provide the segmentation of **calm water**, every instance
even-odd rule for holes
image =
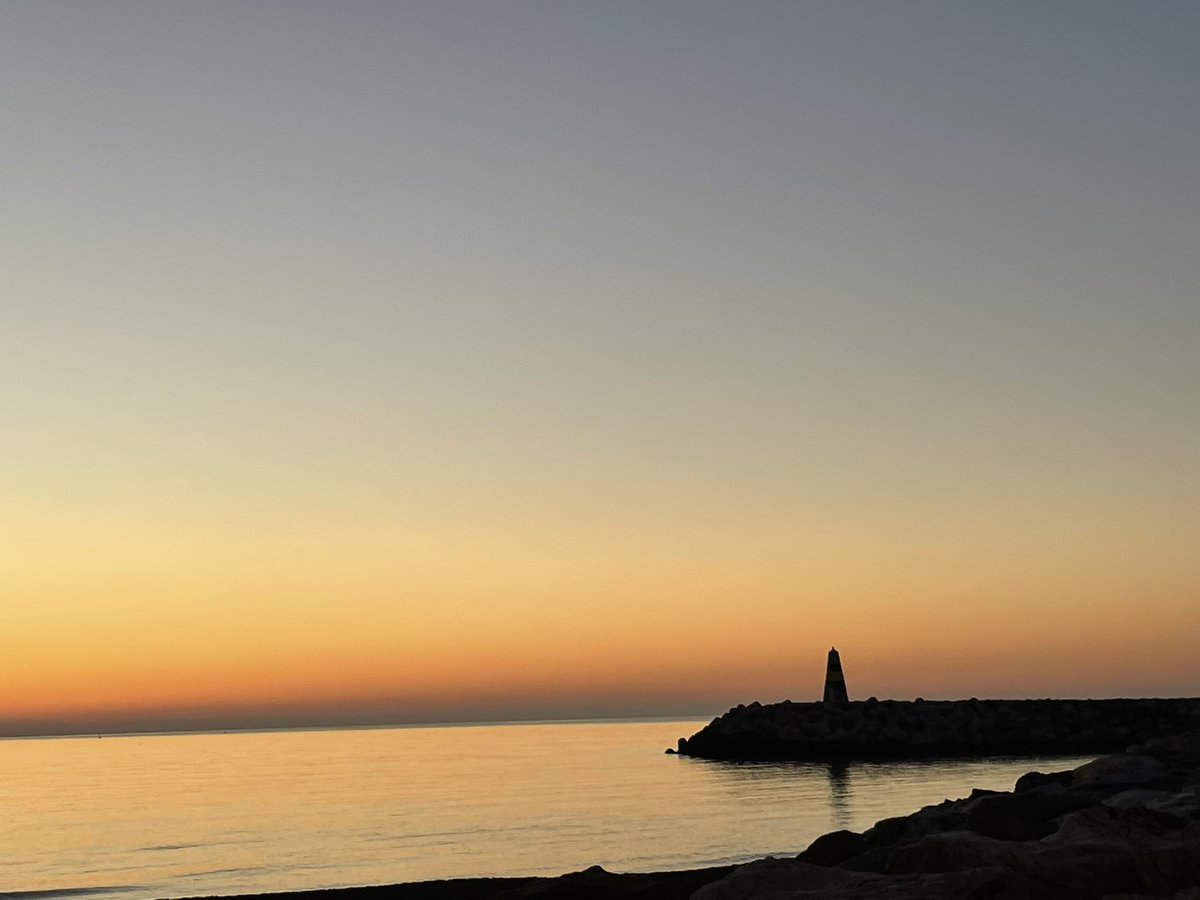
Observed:
[[[1033,768],[1068,767],[1079,760],[997,760],[928,764],[855,765],[837,770],[821,765],[780,764],[732,765],[666,756],[662,750],[704,723],[640,721],[50,739],[0,740],[0,893],[49,891],[122,900],[287,890],[479,875],[557,874],[597,863],[616,871],[682,868],[796,853],[818,834],[837,828],[863,829],[878,819],[968,793],[972,787],[1009,788],[1017,776]]]

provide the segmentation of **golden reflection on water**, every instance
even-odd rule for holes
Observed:
[[[1037,763],[1010,760],[928,765],[725,764],[663,755],[663,750],[704,722],[637,721],[45,739],[0,740],[0,845],[5,852],[0,891],[86,889],[86,896],[130,898],[241,893],[481,875],[555,874],[596,864],[618,871],[680,868],[798,852],[816,835],[835,828],[864,828],[878,819],[968,792],[974,786],[1004,788]]]

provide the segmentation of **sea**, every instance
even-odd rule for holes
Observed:
[[[596,865],[618,872],[671,870],[742,862],[768,855],[793,856],[820,834],[836,829],[862,830],[880,819],[969,794],[972,788],[1008,789],[1024,771],[1072,768],[1081,758],[1012,758],[873,764],[732,764],[665,755],[664,749],[706,724],[695,720],[634,720],[12,739],[0,740],[0,897],[144,900],[328,888],[471,876],[555,875]]]

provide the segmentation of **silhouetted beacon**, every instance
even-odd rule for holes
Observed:
[[[839,655],[835,648],[831,648],[828,655],[827,668],[824,688],[823,703],[827,705],[837,705],[849,703],[848,696]]]

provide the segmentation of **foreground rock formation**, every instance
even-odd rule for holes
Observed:
[[[756,703],[732,709],[694,735],[679,740],[677,753],[701,758],[742,761],[918,758],[991,755],[1070,755],[1120,750],[1134,741],[1200,728],[1200,699],[881,701],[873,699],[836,705],[785,702],[764,706]]]
[[[974,791],[970,797],[927,807],[908,816],[882,820],[863,833],[837,832],[820,837],[795,859],[767,859],[746,865],[696,891],[693,900],[833,900],[839,898],[957,900],[961,898],[1010,898],[1016,900],[1127,900],[1148,897],[1200,900],[1200,730],[1189,734],[1148,742],[1121,754],[1103,757],[1071,771],[1023,775],[1011,792]]]

